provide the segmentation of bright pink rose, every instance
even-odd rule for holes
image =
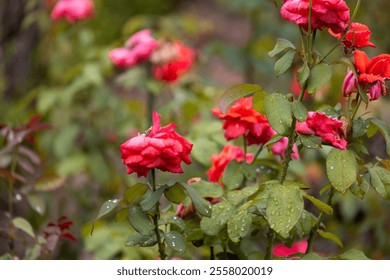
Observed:
[[[269,141],[275,132],[268,122],[267,118],[255,110],[252,105],[252,98],[250,97],[239,99],[233,106],[232,105],[224,115],[218,108],[212,109],[212,113],[216,116],[225,121],[223,127],[225,130],[224,136],[228,141],[239,137],[245,135],[248,145],[257,144],[264,144]]]
[[[108,56],[111,61],[119,68],[130,68],[137,64],[141,63],[148,60],[153,51],[157,46],[157,42],[151,35],[151,31],[147,29],[138,32],[129,38],[125,45],[125,48],[117,48],[110,51]]]
[[[312,0],[312,5],[311,24],[312,30],[317,29],[330,28],[333,32],[338,33],[343,32],[346,28],[350,20],[350,12],[348,7],[344,0]],[[281,9],[281,14],[283,18],[298,25],[307,31],[308,30],[309,6],[309,0],[284,0],[284,3]]]
[[[279,155],[284,159],[286,150],[288,145],[288,139],[286,136],[279,141],[274,144],[273,145],[271,151],[272,149],[273,154],[278,155]],[[291,158],[299,160],[300,158],[296,145],[294,143],[293,149],[293,153],[291,154]]]
[[[238,162],[242,162],[245,157],[243,149],[240,147],[227,144],[219,154],[215,154],[211,156],[212,165],[210,169],[208,170],[207,174],[210,182],[218,182],[222,176],[227,166],[232,160],[236,160]],[[248,163],[252,162],[253,158],[252,154],[248,153],[245,160]]]
[[[345,139],[345,132],[346,124],[339,120],[335,118],[330,117],[321,112],[309,112],[306,121],[302,122],[297,122],[296,127],[296,132],[303,134],[316,135],[322,138],[323,143],[328,143],[339,149],[345,150],[347,145],[347,141]]]
[[[372,100],[376,100],[382,95],[386,95],[386,88],[385,81],[390,79],[390,54],[382,54],[375,57],[370,60],[365,52],[357,50],[354,53],[354,62],[359,74],[358,79],[363,88],[367,88],[367,93],[371,101]]]
[[[158,45],[157,41],[153,38],[151,34],[151,30],[147,29],[145,29],[136,33],[128,39],[128,40],[125,45],[125,47],[131,51],[134,56],[135,58],[136,56],[137,63],[140,63],[147,60],[150,56],[153,51],[157,46]]]
[[[69,23],[73,23],[80,20],[93,17],[94,15],[94,3],[90,0],[59,0],[55,5],[53,11],[52,9],[51,17],[53,20],[57,20],[66,19]]]
[[[298,253],[302,253],[302,254],[306,253],[308,242],[305,240],[302,241],[294,243],[293,244],[291,247],[288,247],[282,244],[276,245],[273,247],[272,252],[273,255],[279,257],[288,257],[292,255],[294,255]]]
[[[173,130],[177,126],[173,123],[164,127],[160,127],[160,116],[153,110],[153,124],[151,130],[144,134],[142,134],[128,140],[120,146],[123,162],[127,167],[127,174],[136,173],[138,177],[142,176],[146,177],[150,169],[156,168],[165,171],[176,173],[183,173],[183,170],[181,166],[182,161],[190,165],[191,161],[189,156],[193,145],[183,137]]]
[[[133,53],[129,50],[125,48],[117,48],[112,50],[111,50],[108,55],[110,60],[119,68],[123,69],[132,67],[133,66],[137,63],[137,60]]]
[[[196,58],[196,54],[191,48],[187,47],[180,42],[174,42],[173,45],[175,49],[176,56],[174,60],[162,65],[154,65],[153,70],[154,75],[157,80],[163,80],[167,82],[174,82],[180,77],[186,73],[191,68],[194,63]]]
[[[358,92],[358,83],[353,71],[349,71],[345,77],[343,82],[342,89],[343,96],[346,97],[350,96],[353,92],[354,93]]]
[[[373,43],[368,40],[370,40],[371,32],[367,25],[355,22],[353,22],[350,27],[347,33],[342,42],[345,47],[349,48],[353,48],[376,47]],[[342,32],[336,33],[329,29],[329,33],[333,36],[338,39],[341,39],[342,35]]]

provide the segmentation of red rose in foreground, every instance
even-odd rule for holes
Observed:
[[[190,165],[191,161],[189,156],[193,145],[183,137],[174,131],[176,124],[172,123],[164,127],[160,127],[160,116],[153,110],[153,124],[151,130],[146,134],[142,134],[128,140],[120,146],[123,162],[127,167],[127,174],[136,173],[138,177],[142,176],[146,177],[150,169],[156,168],[165,171],[176,173],[183,173],[183,170],[181,166],[182,161]]]
[[[338,33],[343,32],[348,25],[350,18],[350,12],[348,7],[344,0],[312,0],[312,7],[311,24],[312,30],[317,29],[330,28],[333,32]],[[298,25],[307,31],[308,30],[309,12],[309,0],[284,0],[284,3],[281,9],[281,14],[283,18]]]
[[[250,97],[239,99],[233,106],[232,105],[224,115],[218,108],[212,109],[212,113],[216,116],[225,121],[223,127],[225,130],[224,136],[228,141],[239,137],[245,135],[248,145],[257,144],[264,144],[269,141],[275,132],[268,122],[267,118],[255,110],[252,105],[252,98]]]
[[[125,48],[117,48],[110,51],[108,55],[111,61],[119,68],[128,68],[132,67],[137,64],[148,60],[153,51],[157,46],[157,42],[151,35],[151,31],[147,29],[138,32],[129,38],[125,45]]]
[[[347,33],[342,42],[345,47],[349,48],[353,48],[376,47],[373,43],[368,40],[370,40],[371,32],[367,25],[355,22],[353,22],[350,27]],[[341,39],[342,35],[342,32],[336,33],[329,29],[329,33],[333,36],[338,39]]]
[[[292,255],[294,255],[298,253],[305,253],[307,249],[308,243],[305,239],[304,241],[302,241],[294,243],[293,244],[291,247],[288,247],[282,244],[274,246],[272,250],[272,254],[275,256],[280,257],[288,257]]]
[[[243,149],[240,147],[227,144],[219,154],[215,154],[211,156],[212,165],[210,169],[208,170],[207,174],[210,182],[218,182],[226,168],[229,163],[233,160],[240,162],[244,161],[245,155]],[[246,154],[246,162],[249,163],[253,160],[253,154]]]
[[[66,19],[69,23],[73,23],[77,21],[85,19],[90,18],[94,15],[94,6],[92,0],[59,0],[55,5],[50,17],[54,20]]]
[[[154,75],[157,80],[163,80],[167,82],[174,82],[191,68],[195,61],[196,55],[194,51],[191,48],[187,47],[180,42],[174,42],[173,45],[175,51],[175,55],[173,60],[161,65],[154,65],[153,70]]]
[[[382,54],[375,57],[370,60],[365,52],[357,50],[354,53],[354,62],[358,71],[358,80],[364,89],[367,87],[367,93],[371,100],[376,100],[382,95],[386,94],[385,80],[390,79],[390,54]]]
[[[322,138],[323,142],[330,144],[337,148],[344,150],[346,149],[347,143],[345,139],[345,130],[346,124],[334,118],[328,116],[323,113],[319,112],[309,112],[306,121],[302,122],[297,122],[296,127],[296,132],[303,134],[316,135]]]

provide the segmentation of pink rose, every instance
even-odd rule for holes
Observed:
[[[137,59],[136,58],[131,51],[125,48],[117,48],[112,50],[111,50],[108,55],[110,60],[119,68],[123,69],[132,67],[133,66],[137,63]]]
[[[273,247],[272,252],[273,255],[279,257],[288,257],[292,255],[294,255],[298,253],[302,253],[302,254],[306,253],[308,242],[305,240],[302,241],[293,243],[294,244],[290,247],[288,247],[282,244],[276,245]]]
[[[333,32],[338,33],[343,32],[346,28],[350,20],[350,11],[344,0],[312,0],[311,26],[312,30],[317,29],[330,28]],[[308,29],[309,7],[309,0],[285,0],[280,12],[283,18],[298,25],[307,31]]]
[[[94,3],[90,0],[59,0],[55,5],[53,11],[52,9],[51,18],[56,21],[58,20],[65,19],[70,23],[74,23],[74,22],[88,18],[94,17]]]
[[[345,134],[346,124],[339,120],[335,118],[330,117],[321,112],[309,112],[306,121],[302,122],[297,122],[296,127],[296,131],[301,134],[317,135],[317,136],[321,137],[323,142],[330,144],[337,148],[344,150],[346,149],[347,143],[345,139]]]
[[[286,136],[279,141],[274,144],[273,145],[271,151],[272,149],[273,154],[278,155],[279,155],[284,159],[286,150],[288,145],[288,139]],[[300,158],[296,145],[294,143],[293,149],[293,153],[291,154],[291,158],[299,160]]]
[[[342,89],[343,96],[346,97],[350,96],[353,92],[354,93],[358,92],[358,83],[353,71],[349,71],[345,77],[343,82]]]
[[[127,174],[136,173],[138,177],[142,176],[146,177],[149,171],[154,168],[174,173],[183,173],[183,170],[181,166],[182,161],[190,165],[191,161],[189,156],[193,145],[183,137],[173,130],[177,126],[173,123],[163,127],[160,127],[160,116],[153,110],[153,124],[151,129],[148,133],[139,135],[128,140],[120,146],[123,162],[127,167]]]

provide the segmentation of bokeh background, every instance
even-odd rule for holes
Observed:
[[[125,187],[137,181],[135,175],[126,175],[125,168],[120,159],[119,145],[132,136],[147,130],[146,101],[145,88],[156,95],[157,107],[165,125],[172,121],[178,125],[178,130],[194,143],[193,164],[186,167],[186,172],[173,178],[161,173],[159,180],[186,180],[195,176],[206,179],[206,172],[210,165],[210,156],[220,151],[224,141],[221,123],[212,116],[210,109],[217,106],[219,98],[226,88],[237,83],[258,83],[268,92],[291,92],[293,72],[276,79],[273,71],[274,61],[267,54],[273,47],[277,38],[282,37],[299,44],[299,31],[296,26],[282,20],[279,14],[280,0],[95,0],[96,15],[93,19],[72,24],[65,22],[51,22],[50,15],[53,0],[1,0],[0,8],[0,124],[14,128],[26,123],[34,116],[41,115],[41,122],[51,125],[51,129],[40,131],[25,148],[37,154],[26,157],[17,172],[26,179],[15,184],[14,214],[28,219],[36,234],[42,234],[47,224],[65,215],[74,223],[70,230],[77,241],[62,240],[48,259],[154,259],[155,249],[139,249],[124,246],[131,229],[127,223],[116,223],[114,218],[97,223],[91,237],[91,226],[103,202],[111,198],[119,197]],[[198,52],[197,65],[177,83],[168,86],[149,78],[143,68],[138,67],[125,71],[116,70],[106,55],[113,48],[121,46],[130,35],[143,28],[151,28],[156,37],[181,40]],[[363,200],[349,194],[337,198],[334,217],[324,221],[330,231],[336,233],[348,247],[362,249],[371,259],[390,259],[390,205],[371,190]],[[368,25],[373,33],[371,39],[376,45],[377,49],[366,49],[370,57],[383,53],[390,53],[389,15],[390,1],[386,0],[363,1],[357,20]],[[341,101],[341,86],[346,70],[343,66],[335,66],[332,82],[308,104],[315,110],[326,103],[335,106]],[[7,177],[0,173],[0,234],[0,256],[8,252],[7,221]],[[296,165],[294,170],[317,190],[326,184],[324,168],[314,160],[310,165]],[[389,97],[370,103],[366,116],[375,115],[390,124]],[[14,254],[20,258],[33,256],[30,249],[35,240],[20,231]],[[379,135],[369,139],[369,151],[375,156],[386,159],[384,139]],[[313,250],[326,255],[333,255],[343,249],[328,241],[319,239]],[[324,30],[319,33],[316,47],[319,52],[325,52],[337,42]],[[0,168],[8,167],[10,158],[4,153],[5,140],[0,137]],[[202,252],[190,249],[183,258],[202,258]],[[347,1],[352,8],[356,1]],[[341,55],[335,50],[333,57]]]

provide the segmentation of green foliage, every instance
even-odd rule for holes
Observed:
[[[263,92],[262,88],[258,85],[252,84],[240,84],[231,87],[225,91],[220,100],[218,106],[220,110],[225,114],[228,109],[228,108],[238,100],[241,98],[254,94],[258,92]]]
[[[332,67],[329,65],[325,63],[320,63],[315,66],[311,69],[310,74],[308,80],[308,86],[307,86],[309,94],[313,94],[318,90],[328,83],[332,75]]]
[[[278,134],[286,136],[288,135],[291,129],[292,123],[292,110],[291,105],[286,96],[279,93],[276,93],[265,96],[265,110],[267,118],[272,127]]]

